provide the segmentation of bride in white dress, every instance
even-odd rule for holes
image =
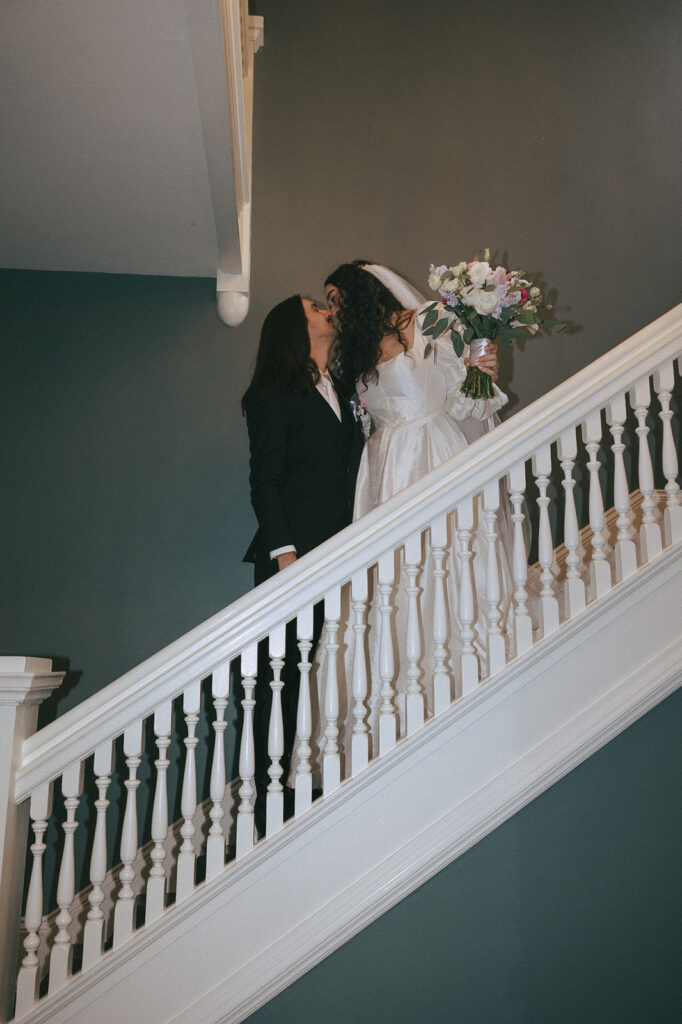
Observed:
[[[427,357],[422,329],[424,300],[413,288],[387,268],[368,264],[343,264],[325,282],[328,306],[339,322],[338,373],[347,388],[356,382],[357,394],[371,416],[373,429],[365,445],[356,487],[354,519],[359,518],[466,447],[492,425],[492,417],[508,400],[494,384],[495,397],[488,400],[466,398],[459,390],[468,366],[455,354],[450,341],[435,341],[434,350]],[[485,668],[486,618],[485,585],[488,547],[477,500],[472,548],[476,593],[475,646]],[[456,556],[451,515],[446,564],[450,629],[448,668],[457,694],[460,644],[457,622],[459,564]],[[367,635],[372,686],[366,702],[374,757],[377,750],[379,691],[377,614],[371,599]],[[513,589],[511,570],[511,524],[505,499],[498,520],[498,549],[502,615],[504,621]],[[396,583],[392,598],[396,637],[405,636],[407,608],[406,588],[408,584],[403,557],[396,555]],[[422,627],[429,623],[433,599],[433,564],[427,532],[419,581]],[[340,686],[339,745],[346,758],[345,775],[350,775],[350,754],[353,719],[349,686]],[[396,642],[394,687],[402,737],[406,733],[405,694],[409,683],[404,653]],[[431,644],[422,641],[422,676],[427,714],[433,711]],[[318,650],[318,675],[319,709],[324,708],[325,651],[324,634]],[[348,627],[340,639],[347,669],[345,678],[350,681],[354,636]],[[497,372],[497,354],[487,355],[477,364],[495,379]],[[324,722],[320,722],[319,746],[322,751]]]

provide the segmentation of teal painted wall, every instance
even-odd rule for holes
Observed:
[[[682,692],[680,690],[253,1015],[247,1024],[356,1024],[678,1024],[682,1018],[682,884],[680,880],[680,850],[682,842]]]
[[[252,1],[252,10],[265,16],[265,46],[256,58],[252,310],[243,326],[229,331],[217,319],[211,280],[10,272],[0,274],[2,315],[1,434],[0,652],[52,655],[71,668],[67,684],[46,709],[43,720],[74,705],[249,589],[251,572],[240,561],[255,524],[248,500],[246,435],[237,404],[250,376],[261,320],[270,306],[296,290],[319,297],[325,274],[342,259],[364,256],[394,265],[424,287],[429,261],[458,259],[489,243],[516,266],[539,272],[557,291],[559,312],[581,327],[575,334],[523,343],[503,359],[502,379],[518,409],[679,302],[681,133],[675,130],[682,101],[682,6],[671,1],[554,5],[535,0],[464,7],[427,0],[347,0],[343,3]]]
[[[240,561],[255,525],[248,498],[246,434],[238,405],[253,363],[260,324],[270,306],[295,290],[320,297],[324,276],[341,260],[365,256],[394,266],[424,288],[430,261],[459,260],[487,243],[512,264],[538,274],[555,290],[558,312],[576,324],[575,334],[521,344],[503,359],[502,378],[516,409],[522,407],[678,302],[682,244],[679,191],[682,7],[671,0],[546,4],[537,0],[464,6],[427,0],[346,0],[339,2],[252,0],[252,11],[265,16],[265,46],[256,58],[252,306],[245,324],[230,332],[216,317],[214,283],[208,280],[0,271],[2,354],[0,377],[0,653],[50,656],[69,671],[65,684],[42,711],[41,722],[62,713],[248,590],[251,572]]]

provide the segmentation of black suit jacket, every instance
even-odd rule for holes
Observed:
[[[257,562],[257,576],[264,578],[278,567],[270,560],[269,551],[293,544],[299,557],[351,523],[355,485],[364,438],[360,424],[355,421],[348,401],[339,393],[341,421],[315,387],[307,392],[278,392],[262,394],[251,401],[247,409],[247,424],[250,447],[250,470],[251,499],[258,521],[258,530],[244,559]],[[258,565],[265,570],[258,574]]]

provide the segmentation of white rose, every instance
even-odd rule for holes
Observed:
[[[539,287],[535,286],[534,286],[530,288],[529,295],[533,298],[537,298],[541,295]]]
[[[464,261],[462,261],[454,267],[450,268],[453,274],[460,276],[463,272],[467,270],[467,263]]]
[[[489,315],[494,313],[498,307],[498,297],[495,291],[491,291],[475,290],[473,297],[473,305],[479,315]]]
[[[473,305],[474,300],[473,295],[476,290],[471,286],[464,286],[459,293],[460,301],[469,306]]]
[[[469,268],[468,273],[473,285],[478,288],[481,288],[486,282],[491,269],[487,262],[474,262]]]
[[[449,294],[455,294],[458,289],[458,283],[456,279],[454,279],[448,275],[444,275],[441,282],[440,290]]]
[[[430,290],[437,291],[441,288],[442,280],[440,276],[435,274],[431,274],[428,279],[428,283]]]

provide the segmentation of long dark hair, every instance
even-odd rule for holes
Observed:
[[[382,338],[388,335],[395,335],[402,345],[406,348],[401,332],[409,322],[409,313],[389,290],[373,274],[363,269],[369,261],[358,260],[351,263],[342,264],[327,277],[325,286],[332,285],[340,291],[339,330],[339,340],[336,354],[337,372],[345,388],[351,392],[359,379],[365,384],[378,380],[377,366]]]
[[[294,295],[281,302],[268,313],[262,327],[255,368],[251,382],[242,398],[242,412],[245,413],[248,405],[256,395],[272,392],[297,391],[310,391],[319,379],[319,371],[310,354],[310,342],[307,319],[301,296]]]

